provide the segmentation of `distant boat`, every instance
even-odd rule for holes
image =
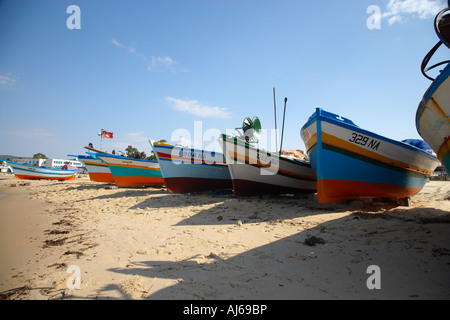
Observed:
[[[448,172],[450,172],[450,61],[444,61],[426,69],[427,64],[437,49],[443,43],[450,49],[450,20],[449,7],[439,12],[435,19],[435,30],[440,40],[424,59],[421,66],[422,72],[427,78],[433,81],[421,100],[416,113],[416,127],[418,132],[422,137],[431,147],[436,152],[437,156]],[[426,71],[443,64],[447,64],[446,66],[435,79],[432,78],[426,74]]]
[[[221,153],[184,147],[158,142],[150,142],[158,160],[167,190],[173,193],[183,193],[213,190],[228,189],[232,188],[231,177],[225,159],[224,155]]]
[[[436,157],[414,146],[384,137],[358,127],[350,120],[318,108],[301,129],[301,136],[306,145],[313,169],[317,172],[317,197],[320,202],[329,203],[345,201],[361,197],[408,198],[418,193],[424,186],[426,182],[439,163]]]
[[[88,156],[82,155],[72,155],[84,164],[88,172],[91,181],[98,182],[111,183],[115,183],[114,178],[109,168],[107,163],[93,154]]]
[[[164,185],[164,180],[162,176],[158,161],[134,159],[105,153],[96,153],[96,156],[106,162],[113,176],[116,185],[125,187],[134,186],[160,186]]]
[[[66,170],[47,168],[43,168],[25,164],[20,164],[15,162],[3,160],[11,167],[16,178],[21,179],[38,179],[61,180],[73,180],[76,178],[77,172],[76,170]]]
[[[234,193],[238,196],[246,196],[268,194],[299,193],[315,193],[317,188],[316,179],[316,175],[312,169],[309,162],[288,157],[275,152],[270,152],[260,149],[245,141],[237,137],[233,137],[222,133],[218,140],[221,146],[227,162],[231,175]]]

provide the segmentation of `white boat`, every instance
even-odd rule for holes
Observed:
[[[25,164],[20,164],[15,162],[3,160],[5,162],[11,167],[16,178],[21,179],[38,179],[61,180],[73,180],[76,178],[77,172],[76,170],[67,170],[47,168],[43,168],[29,165]]]
[[[440,40],[425,57],[422,63],[421,68],[424,76],[433,81],[423,97],[416,112],[416,127],[418,132],[423,138],[432,148],[436,152],[437,156],[448,172],[450,171],[450,60],[442,61],[426,69],[428,63],[433,55],[440,46],[444,43],[450,50],[450,3],[449,7],[438,13],[435,19],[435,30]],[[445,64],[446,66],[435,79],[425,73],[433,68]]]
[[[316,175],[308,161],[293,158],[282,155],[276,152],[270,152],[258,148],[240,138],[222,134],[218,139],[226,159],[231,176],[235,195],[240,196],[244,196],[268,194],[280,194],[315,193],[317,190],[317,182]]]

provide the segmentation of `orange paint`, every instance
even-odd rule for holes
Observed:
[[[318,189],[317,193],[319,201],[323,203],[330,203],[346,201],[363,197],[399,198],[405,198],[410,197],[418,193],[423,188],[409,188],[405,187],[379,183],[371,183],[367,182],[351,181],[327,179],[322,179],[317,182]]]
[[[25,175],[15,174],[15,177],[18,179],[22,179],[35,180],[39,179],[52,180],[75,180],[76,176],[75,174],[71,176],[67,177],[68,176],[62,177],[56,177],[58,176],[52,177],[43,177],[37,176]]]
[[[114,177],[115,181],[115,184],[118,186],[128,187],[133,186],[160,186],[164,185],[164,179],[161,177],[152,177],[140,176],[132,177],[116,176],[118,177]]]
[[[89,172],[89,176],[91,181],[97,182],[114,183],[115,183],[115,181],[113,176],[111,173],[95,172]]]

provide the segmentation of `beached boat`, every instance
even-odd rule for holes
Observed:
[[[164,185],[164,180],[162,176],[158,161],[134,159],[105,153],[96,153],[95,156],[106,162],[114,178],[115,184],[118,186],[130,187],[128,186],[160,186]]]
[[[450,61],[444,61],[426,69],[427,64],[440,45],[443,43],[450,49],[450,8],[442,10],[436,17],[435,22],[435,30],[440,40],[424,59],[421,66],[422,72],[427,78],[433,81],[423,97],[416,112],[416,127],[418,132],[421,136],[432,148],[436,153],[439,159],[449,173],[450,171]],[[427,75],[426,72],[433,68],[443,64],[447,64],[446,66],[435,79]]]
[[[412,145],[390,139],[360,128],[350,120],[318,108],[301,129],[301,137],[305,143],[312,167],[317,173],[317,197],[320,202],[329,203],[345,201],[361,197],[402,198],[408,198],[418,193],[424,186],[426,182],[439,163],[436,157]]]
[[[316,181],[316,175],[312,169],[310,163],[307,161],[296,159],[282,155],[276,152],[270,152],[260,149],[241,139],[224,134],[222,134],[218,139],[226,159],[231,175],[234,193],[238,196],[245,196],[266,194],[301,193],[315,193],[317,188]]]
[[[98,182],[111,183],[115,183],[114,178],[106,162],[99,158],[94,154],[90,155],[72,155],[84,164],[88,172],[91,181]]]
[[[223,154],[217,152],[195,149],[158,142],[149,141],[157,157],[165,183],[167,190],[173,193],[184,193],[204,191],[212,191],[232,188],[231,177]]]
[[[11,167],[16,178],[21,179],[39,179],[62,180],[73,180],[76,178],[77,172],[76,170],[67,170],[47,168],[38,167],[30,165],[24,164],[20,164],[15,162],[3,160],[5,162]]]

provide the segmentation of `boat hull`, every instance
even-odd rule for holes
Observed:
[[[6,161],[12,169],[14,174],[16,178],[21,179],[33,180],[35,179],[60,180],[73,180],[76,178],[77,172],[72,170],[60,170],[47,168],[43,168],[27,165],[20,164],[14,162]]]
[[[157,161],[143,160],[134,159],[112,155],[106,154],[96,154],[96,156],[106,162],[114,178],[115,184],[122,187],[145,186],[160,186],[164,185],[164,182],[159,165]]]
[[[271,153],[257,148],[235,137],[231,137],[223,134],[218,139],[224,153],[230,172],[232,180],[234,193],[238,196],[248,196],[265,194],[302,193],[315,193],[317,189],[316,175],[308,162],[289,158],[276,153]]]
[[[358,127],[351,121],[318,108],[301,130],[301,136],[306,145],[313,169],[317,172],[318,187],[317,194],[319,202],[330,203],[345,201],[362,197],[406,198],[417,194],[423,187],[431,174],[439,163],[435,157],[413,146],[384,137]]]
[[[223,154],[209,151],[181,147],[168,144],[155,142],[151,144],[157,157],[166,186],[169,192],[176,193],[184,193],[206,191],[225,189],[232,189],[231,177]]]
[[[426,92],[416,112],[416,127],[418,132],[421,136],[430,146],[436,153],[438,158],[444,166],[448,173],[450,170],[450,64],[448,64],[432,84]]]
[[[91,181],[97,182],[108,183],[115,183],[114,178],[106,162],[98,158],[95,158],[91,156],[77,156],[78,160],[84,163],[89,175]]]

